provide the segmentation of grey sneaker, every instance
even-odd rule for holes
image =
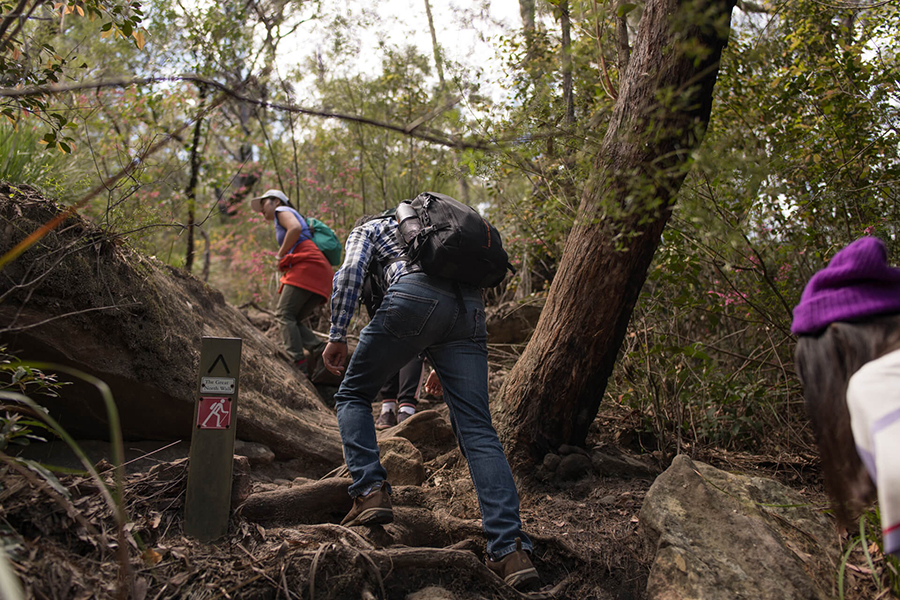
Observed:
[[[398,417],[394,411],[390,411],[383,413],[376,419],[375,424],[376,430],[384,430],[396,426],[398,423]]]
[[[413,415],[409,413],[401,411],[399,411],[397,417],[397,424],[401,423]]]
[[[534,590],[540,587],[540,578],[526,551],[522,550],[520,538],[516,538],[516,550],[506,555],[498,561],[494,561],[489,558],[485,558],[486,566],[506,583],[517,590],[522,592]]]
[[[393,512],[387,483],[383,481],[381,487],[365,496],[360,495],[354,498],[353,505],[350,511],[340,524],[346,526],[370,525],[391,523],[393,519]]]

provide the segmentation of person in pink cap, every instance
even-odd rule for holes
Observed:
[[[900,448],[900,269],[888,265],[885,245],[879,238],[865,237],[852,243],[837,253],[825,268],[810,278],[793,313],[792,332],[799,336],[795,356],[798,373],[804,388],[805,404],[817,438],[827,490],[834,502],[837,516],[847,526],[851,515],[863,510],[877,494],[880,510],[885,552],[900,556]]]
[[[290,204],[286,195],[278,189],[267,190],[262,196],[250,199],[253,210],[262,214],[264,218],[274,223],[276,241],[279,247],[276,257],[281,274],[279,292],[280,296],[276,311],[276,319],[281,330],[283,347],[292,360],[302,369],[307,369],[307,359],[304,349],[313,357],[326,346],[302,321],[330,297],[334,273],[328,261],[313,241],[308,223]]]

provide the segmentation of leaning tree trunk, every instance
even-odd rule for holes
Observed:
[[[595,160],[595,169],[584,190],[578,214],[533,338],[503,386],[497,422],[515,468],[527,466],[561,444],[582,444],[596,415],[629,320],[676,195],[687,173],[691,152],[699,146],[708,124],[721,53],[728,39],[733,0],[650,0],[647,4],[610,125]]]

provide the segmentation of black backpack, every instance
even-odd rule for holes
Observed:
[[[508,270],[514,271],[503,248],[499,232],[474,209],[448,196],[433,192],[422,192],[412,201],[405,201],[398,206],[396,216],[398,223],[398,241],[404,247],[411,261],[418,263],[427,274],[482,288],[494,287],[502,282]]]

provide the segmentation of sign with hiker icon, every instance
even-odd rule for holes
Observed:
[[[197,414],[197,429],[229,429],[231,420],[231,409],[232,403],[231,399],[222,397],[201,397],[199,403]]]

